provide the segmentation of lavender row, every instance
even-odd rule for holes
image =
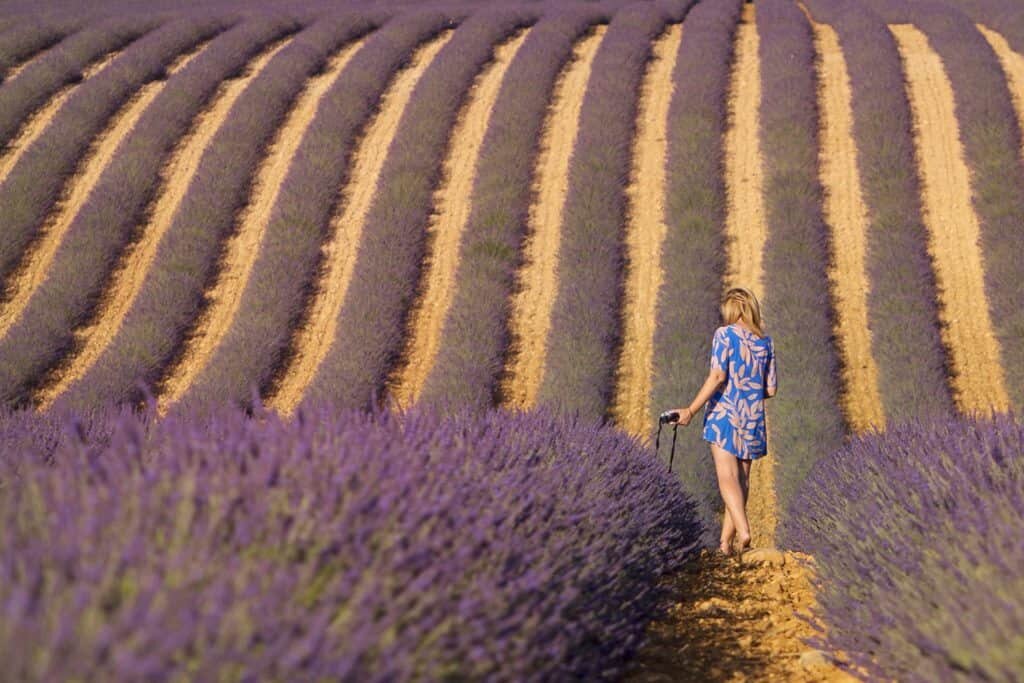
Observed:
[[[552,91],[561,68],[571,56],[573,44],[597,18],[595,10],[559,13],[548,17],[534,27],[507,70],[482,144],[472,194],[472,207],[461,244],[451,307],[445,321],[435,364],[425,384],[421,400],[426,404],[457,409],[487,407],[499,402],[497,394],[509,344],[510,302],[520,261],[530,201],[535,160]]]
[[[202,307],[204,291],[214,272],[221,245],[235,225],[237,213],[247,198],[254,173],[262,155],[306,79],[324,65],[329,54],[341,44],[366,31],[370,26],[361,18],[351,17],[319,22],[297,35],[266,67],[241,96],[203,154],[200,165],[157,252],[137,300],[133,303],[119,332],[93,368],[67,398],[83,405],[104,396],[115,400],[138,399],[137,382],[155,383],[180,345],[188,328]],[[242,68],[256,53],[270,48],[267,44],[295,31],[296,25],[290,20],[277,20],[260,28],[260,40],[240,34],[228,52],[237,62],[226,65],[229,72],[219,74],[220,79]],[[207,98],[220,83],[203,78]],[[154,157],[152,182],[156,183],[161,157]],[[168,144],[176,141],[177,136],[167,139]]]
[[[189,190],[188,211],[181,210],[158,249],[139,294],[109,346],[83,378],[69,389],[66,399],[81,407],[105,400],[138,402],[142,397],[139,386],[156,384],[180,347],[186,331],[200,310],[204,290],[216,261],[226,225],[234,219],[234,207],[220,206],[221,230],[213,230],[196,199],[201,196],[208,205],[219,200],[212,187]],[[262,131],[264,138],[272,133],[304,78],[322,66],[332,49],[372,28],[368,19],[353,15],[326,18],[295,38],[294,43],[275,57],[255,86],[248,89],[235,104],[229,122],[217,135],[194,180],[194,185],[209,185],[227,156],[235,163],[235,153],[245,149],[254,166],[263,148],[252,136]],[[133,193],[145,202],[154,195],[159,179],[159,170],[172,146],[181,138],[200,109],[227,76],[238,71],[269,44],[294,29],[292,21],[258,19],[227,34],[208,49],[212,54],[183,72],[182,86],[195,104],[189,111],[176,113],[175,125],[171,130],[155,116],[147,127],[152,139],[147,145],[153,149],[150,185]],[[220,182],[248,182],[253,165]],[[258,112],[276,110],[276,115],[265,121]],[[308,187],[304,199],[309,200],[313,191]]]
[[[663,579],[692,554],[699,530],[688,499],[660,462],[619,431],[590,422],[564,421],[545,414],[501,414],[443,420],[418,411],[404,417],[341,411],[321,405],[286,423],[269,413],[250,420],[239,409],[154,423],[131,416],[100,413],[84,419],[24,414],[0,418],[0,602],[4,671],[14,680],[282,680],[615,680],[639,645],[665,591]]]
[[[1024,629],[1024,547],[1020,543],[1019,525],[1024,506],[1024,426],[1004,417],[993,423],[945,419],[892,426],[886,433],[859,439],[815,465],[793,503],[802,513],[792,519],[792,543],[816,558],[820,616],[828,625],[826,649],[844,652],[867,680],[931,681],[1015,681],[1024,667],[1024,652],[1019,645],[1019,635]]]
[[[807,4],[816,21],[831,24],[837,32],[851,82],[854,138],[858,149],[858,168],[868,215],[866,267],[869,284],[867,300],[873,355],[879,367],[879,385],[886,418],[891,421],[929,415],[948,415],[954,411],[946,354],[941,342],[937,287],[927,246],[929,237],[923,219],[912,129],[913,121],[904,86],[900,55],[895,42],[885,23],[861,2],[842,0],[810,0]]]
[[[726,190],[724,182],[724,140],[727,118],[727,99],[733,56],[734,35],[743,0],[703,0],[687,15],[673,79],[674,94],[669,110],[666,171],[666,222],[668,230],[661,254],[663,281],[658,297],[655,329],[650,424],[655,424],[656,412],[685,403],[699,388],[708,371],[712,331],[721,324],[717,301],[725,269],[725,247],[722,228],[726,218]],[[709,530],[714,529],[721,504],[713,468],[698,429],[684,429],[679,431],[675,471],[697,502],[699,515]],[[715,542],[710,533],[704,540],[708,544]]]
[[[324,101],[293,160],[271,218],[237,315],[215,355],[188,395],[190,400],[248,402],[253,389],[266,393],[274,378],[274,373],[285,367],[293,332],[299,325],[312,289],[332,216],[348,174],[357,137],[373,113],[388,82],[411,56],[417,46],[448,25],[450,17],[437,13],[419,13],[389,22],[360,48]]]
[[[160,23],[151,19],[129,18],[118,18],[91,25],[65,39],[27,66],[16,79],[0,90],[0,148],[10,143],[23,123],[62,88],[81,80],[85,69],[109,53],[117,51]]]
[[[59,195],[65,179],[72,174],[92,139],[103,127],[108,119],[142,82],[155,76],[157,67],[143,64],[137,70],[121,58],[75,90],[49,124],[48,133],[59,132],[58,136],[35,140],[0,186],[0,204],[3,208],[4,238],[0,243],[0,282],[7,281]],[[88,63],[129,42],[153,26],[152,21],[116,21],[92,31],[76,34],[29,65],[18,78],[0,88],[0,144],[7,146],[27,118],[61,87],[81,76],[81,71]],[[169,36],[173,39],[181,28],[172,26],[147,38],[132,48],[131,53],[146,52]]]
[[[110,167],[70,226],[44,279],[28,302],[25,309],[0,342],[0,402],[24,402],[33,383],[66,352],[73,340],[72,328],[83,321],[118,254],[131,235],[135,216],[125,210],[132,197],[125,192],[132,185],[108,182],[115,167]],[[220,22],[212,19],[174,22],[141,39],[101,73],[73,93],[52,123],[52,134],[43,136],[29,149],[0,192],[0,204],[5,205],[6,230],[24,240],[30,226],[37,229],[54,210],[58,197],[86,154],[90,144],[118,110],[144,84],[163,75],[166,64],[220,28]],[[114,164],[135,161],[120,149]],[[133,164],[130,173],[140,171]]]
[[[626,222],[626,184],[629,178],[640,87],[651,52],[652,42],[664,31],[667,21],[676,20],[690,6],[687,2],[674,18],[652,6],[628,8],[616,13],[595,56],[580,115],[579,128],[571,160],[558,255],[558,281],[547,344],[544,377],[538,392],[538,403],[592,418],[605,417],[611,404],[620,334],[625,247],[623,229]]]
[[[410,308],[417,290],[426,244],[426,230],[433,205],[434,192],[440,180],[444,154],[459,110],[477,74],[492,57],[495,44],[503,41],[534,18],[532,12],[477,12],[460,27],[417,83],[389,150],[366,221],[349,290],[338,320],[338,333],[306,395],[312,400],[328,399],[349,406],[365,406],[380,392],[401,354]]]
[[[839,404],[840,383],[833,334],[834,324],[828,274],[828,232],[822,213],[823,192],[819,183],[817,89],[814,64],[815,56],[811,27],[798,6],[786,0],[763,0],[756,6],[763,94],[760,112],[760,129],[764,160],[767,237],[764,256],[765,304],[770,332],[778,349],[781,377],[779,394],[772,402],[772,450],[777,456],[775,486],[784,524],[789,515],[789,502],[810,467],[821,456],[839,446],[846,428]]]
[[[998,58],[987,41],[963,13],[939,3],[888,0],[878,8],[888,23],[914,22],[927,35],[930,45],[940,56],[954,92],[955,110],[966,161],[971,171],[972,200],[981,226],[980,242],[985,269],[985,288],[995,334],[1000,343],[1007,388],[1013,406],[1019,411],[1024,405],[1024,345],[1021,341],[1024,330],[1024,288],[1020,287],[1021,268],[1019,254],[1024,252],[1024,169],[1019,154],[1022,147],[1021,132],[1005,76]]]
[[[57,44],[72,30],[72,26],[59,26],[48,22],[11,20],[9,25],[0,34],[0,86],[8,79],[10,70]]]

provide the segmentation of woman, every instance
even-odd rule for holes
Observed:
[[[702,387],[688,407],[677,409],[680,424],[688,425],[697,411],[706,404],[703,426],[703,439],[709,442],[715,465],[720,492],[726,508],[720,540],[720,552],[731,555],[734,536],[738,536],[741,550],[749,547],[751,535],[745,509],[749,486],[749,475],[752,461],[767,454],[764,400],[775,395],[777,387],[774,346],[771,337],[765,335],[758,300],[749,289],[733,288],[726,293],[721,305],[721,313],[725,325],[715,331],[712,344],[710,372]]]

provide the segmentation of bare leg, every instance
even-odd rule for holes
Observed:
[[[749,464],[746,468],[741,467],[741,463],[735,456],[712,444],[711,449],[715,465],[720,492],[726,507],[726,518],[723,522],[723,551],[728,552],[725,547],[727,539],[731,546],[732,532],[737,533],[742,549],[749,546],[751,537],[747,518],[745,512],[746,497],[744,491],[745,486],[741,482],[746,476],[749,471]],[[731,529],[726,528],[727,523]],[[730,531],[727,537],[726,531]]]
[[[726,554],[731,553],[733,537],[736,531],[736,527],[727,508],[723,516],[722,532],[720,539],[720,549]],[[743,496],[743,505],[745,511],[745,506],[749,497],[749,476],[752,460],[741,460],[739,463],[739,469],[738,473]]]

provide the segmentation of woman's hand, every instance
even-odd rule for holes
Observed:
[[[677,409],[677,411],[679,414],[679,424],[687,427],[693,418],[693,413],[688,407]]]

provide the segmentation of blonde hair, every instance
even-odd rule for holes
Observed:
[[[722,299],[721,308],[722,320],[728,325],[741,320],[750,329],[760,336],[764,336],[764,325],[758,300],[751,290],[739,286],[728,290]]]

